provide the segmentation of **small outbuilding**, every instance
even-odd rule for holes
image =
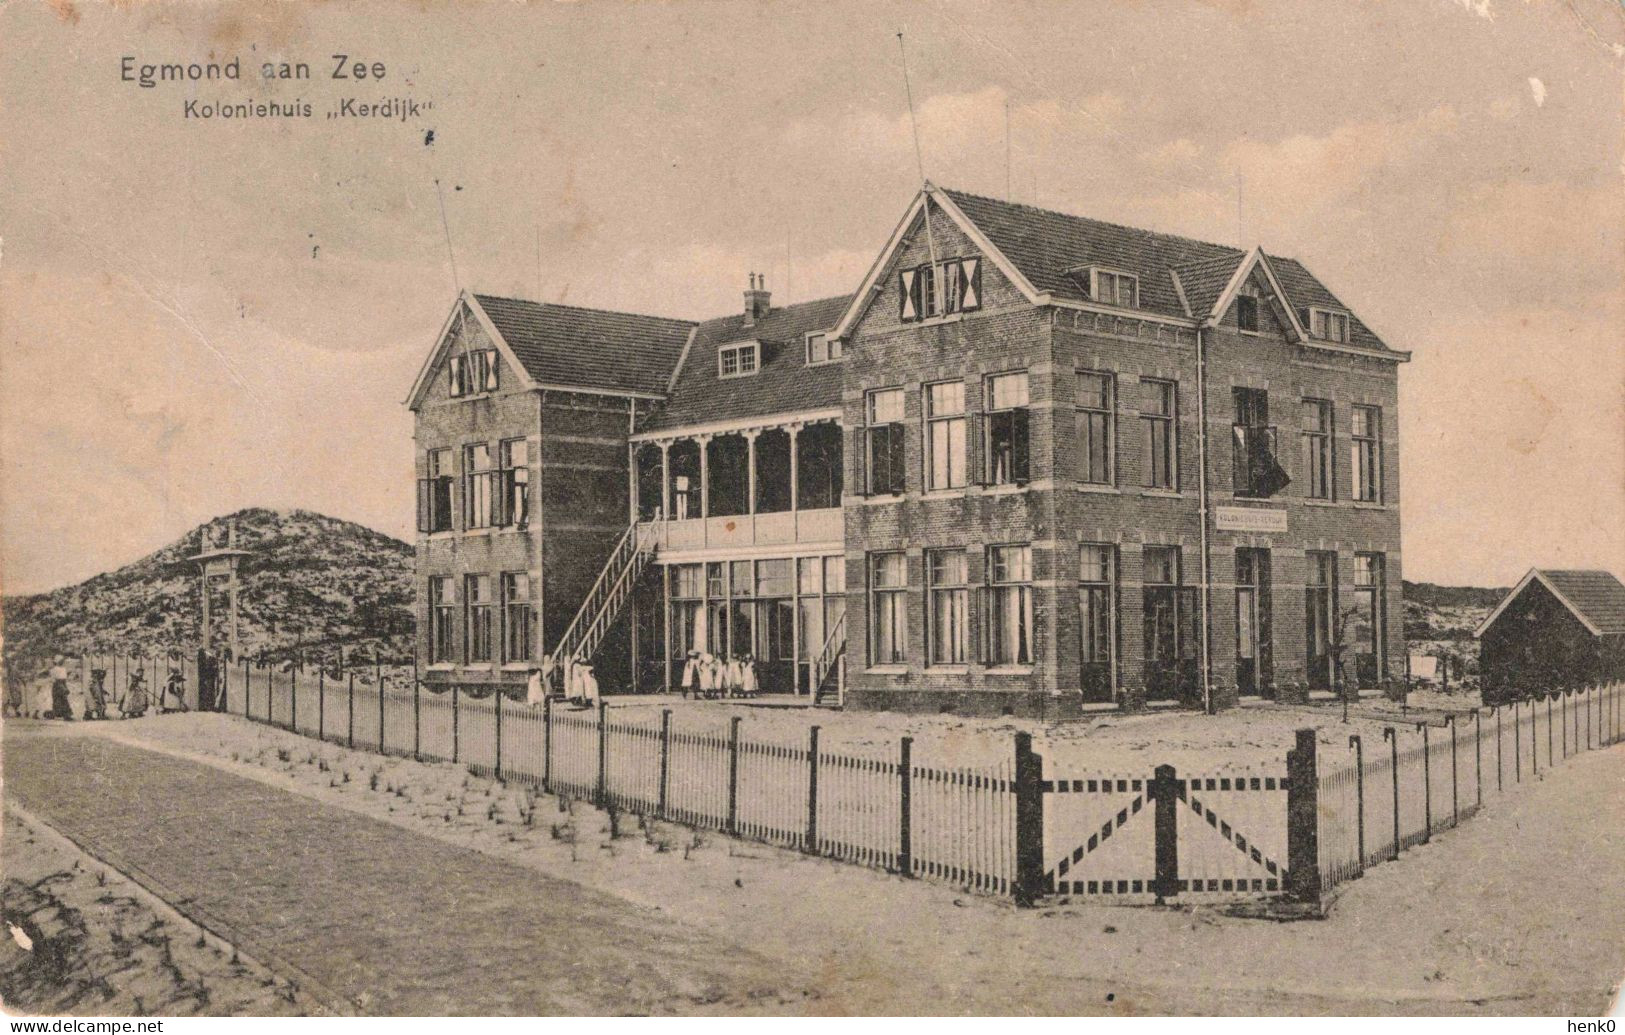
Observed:
[[[1485,704],[1498,704],[1530,694],[1625,679],[1625,584],[1609,572],[1597,570],[1530,570],[1474,632],[1480,644],[1480,670]]]

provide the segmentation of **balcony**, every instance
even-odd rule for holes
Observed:
[[[844,533],[841,507],[667,521],[657,543],[657,549],[677,551],[840,542]]]

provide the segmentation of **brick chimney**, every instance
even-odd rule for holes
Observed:
[[[757,320],[766,316],[770,310],[770,293],[765,287],[765,274],[750,273],[750,287],[744,294],[744,324],[751,327]]]

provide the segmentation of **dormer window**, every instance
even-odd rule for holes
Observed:
[[[497,390],[499,386],[499,374],[500,366],[495,349],[469,351],[461,355],[451,357],[448,367],[448,379],[449,395],[453,398]]]
[[[759,367],[759,345],[756,341],[720,347],[718,354],[718,377],[729,378],[754,375]]]
[[[976,256],[944,260],[899,271],[900,319],[906,323],[980,309],[980,260]]]
[[[1344,312],[1310,307],[1310,332],[1312,338],[1339,343],[1347,343],[1349,339],[1349,315]]]
[[[1092,267],[1088,270],[1090,295],[1093,300],[1103,304],[1123,308],[1138,308],[1138,280],[1136,276],[1119,271]]]
[[[809,366],[823,364],[840,360],[843,355],[843,346],[841,340],[833,337],[827,332],[811,332],[806,337],[806,361]]]

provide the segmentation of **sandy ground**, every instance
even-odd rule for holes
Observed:
[[[231,945],[201,929],[111,867],[89,855],[36,818],[8,805],[3,830],[4,881],[0,888],[0,910],[7,929],[0,944],[0,998],[8,1011],[35,1016],[64,1014],[125,1016],[154,1013],[172,1016],[298,1015],[320,1011],[298,989]]]
[[[614,896],[773,960],[817,993],[791,1010],[818,1013],[1382,1013],[1595,1014],[1606,1010],[1625,967],[1625,931],[1595,918],[1619,916],[1625,900],[1625,818],[1625,750],[1581,756],[1489,805],[1477,818],[1349,884],[1328,920],[1287,924],[1233,918],[1213,909],[1139,909],[1058,902],[1034,912],[937,886],[660,824],[641,829],[625,818],[617,838],[606,815],[480,780],[455,767],[353,753],[230,717],[186,715],[75,728],[191,759]],[[1277,722],[1262,730],[1195,728],[1199,715],[1134,719],[1113,726],[1122,745],[1165,735],[1192,742],[1232,736],[1238,745],[1275,750],[1297,721],[1283,709]]]

